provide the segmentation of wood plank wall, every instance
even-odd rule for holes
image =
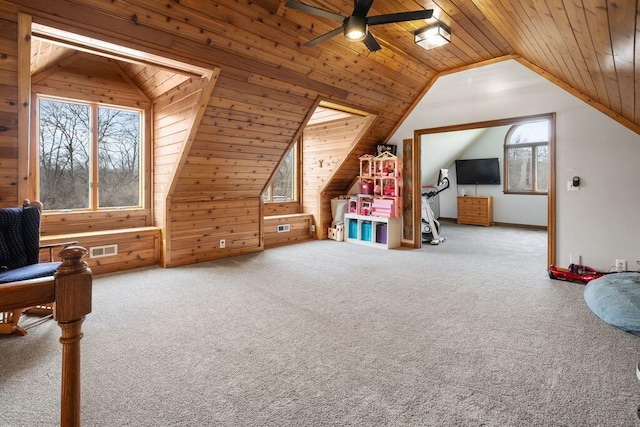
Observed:
[[[262,250],[260,235],[261,216],[259,198],[217,199],[212,196],[207,199],[200,196],[191,198],[183,197],[171,199],[170,211],[171,217],[169,224],[171,231],[170,253],[166,254],[165,266],[169,267],[205,261]],[[220,247],[221,239],[225,239],[225,248]]]
[[[39,93],[49,95],[89,101],[144,109],[148,109],[150,105],[150,100],[133,85],[122,77],[120,69],[110,60],[83,53],[77,52],[65,61],[63,65],[56,63],[32,76],[32,90]]]
[[[327,236],[327,229],[332,221],[330,204],[321,198],[321,192],[359,141],[361,136],[367,131],[372,122],[372,117],[353,115],[349,117],[313,125],[309,125],[304,129],[303,138],[303,187],[302,192],[303,212],[312,213],[314,217],[314,222],[317,226],[316,231],[317,238],[324,240]]]
[[[17,186],[18,174],[18,133],[17,129],[18,119],[18,98],[17,83],[18,79],[17,64],[17,23],[13,14],[14,20],[0,19],[0,206],[13,206],[18,205],[18,190]]]
[[[95,258],[85,257],[84,259],[88,264],[94,274],[101,274],[154,265],[159,262],[161,245],[160,240],[161,234],[160,229],[152,226],[132,229],[115,230],[99,233],[75,233],[66,235],[46,236],[42,237],[41,244],[56,244],[74,241],[79,245],[89,249],[93,247],[117,244],[117,255]],[[41,262],[50,261],[50,256],[48,250],[41,250],[40,258]],[[61,248],[53,249],[53,260],[60,260],[57,255]]]
[[[197,110],[202,93],[207,83],[206,79],[199,79],[191,78],[163,93],[154,99],[153,118],[154,127],[153,142],[154,174],[153,179],[154,197],[154,224],[159,227],[165,228],[166,199],[178,164],[191,129],[193,117]]]
[[[362,62],[382,73],[380,78],[374,76],[375,72],[354,73],[347,62],[329,66],[335,76],[322,70],[328,58],[302,55],[297,41],[289,38],[288,33],[297,31],[295,24],[256,6],[224,0],[215,4],[215,10],[200,10],[190,1],[174,3],[168,9],[165,1],[140,0],[120,2],[58,0],[55,5],[42,0],[16,0],[22,11],[35,11],[33,18],[51,24],[62,23],[64,29],[90,35],[104,36],[111,41],[206,68],[220,67],[221,72],[191,145],[180,160],[182,167],[167,196],[167,266],[191,263],[263,249],[261,221],[263,215],[260,197],[269,177],[319,98],[346,104],[363,111],[385,111],[385,116],[371,128],[365,138],[365,148],[353,152],[367,152],[384,138],[423,84],[424,76],[411,62],[391,55],[384,66],[362,56]],[[405,83],[408,90],[400,102],[388,94],[400,92],[393,78],[395,70],[410,69],[413,81]],[[351,169],[337,174],[343,186],[335,191],[345,192],[358,170],[357,156]],[[245,28],[261,27],[257,33],[238,29],[228,30],[231,21]],[[219,248],[220,239],[227,241],[224,249]],[[263,38],[267,35],[278,42],[272,43]],[[341,48],[346,56],[354,53]]]
[[[261,233],[262,214],[261,209],[261,195],[267,181],[282,156],[287,150],[314,100],[311,96],[299,92],[293,87],[251,73],[234,70],[219,77],[172,196],[171,217],[171,240],[167,266],[184,264],[262,250]],[[218,246],[221,239],[226,241],[225,249]]]
[[[291,244],[303,242],[311,239],[312,235],[310,231],[313,219],[311,214],[295,214],[291,215],[280,215],[265,217],[264,222],[264,249]],[[289,225],[289,231],[278,232],[278,225]]]
[[[289,214],[294,214],[301,213],[300,209],[300,205],[297,201],[295,202],[278,202],[264,203],[263,208],[263,213],[264,217],[280,215]]]

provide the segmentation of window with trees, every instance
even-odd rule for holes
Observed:
[[[272,181],[263,194],[263,200],[265,203],[274,202],[284,202],[295,201],[298,199],[297,194],[298,190],[297,186],[298,168],[298,144],[296,143],[285,157],[281,165],[275,173]]]
[[[504,193],[547,194],[549,179],[549,161],[550,121],[546,119],[518,124],[511,127],[506,136],[504,148],[505,176],[506,176]]]
[[[106,208],[123,208],[142,207],[142,189],[141,159],[143,135],[143,111],[129,108],[40,96],[38,100],[39,199],[47,210],[94,210]]]

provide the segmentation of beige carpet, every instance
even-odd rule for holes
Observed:
[[[608,326],[589,311],[583,299],[583,285],[548,279],[546,271],[546,233],[502,227],[459,226],[445,221],[442,233],[449,238],[445,243],[416,250],[386,250],[330,241],[319,241],[268,250],[262,253],[168,270],[152,268],[94,278],[94,312],[86,319],[83,343],[83,425],[90,426],[600,426],[634,426],[634,411],[640,400],[640,383],[634,373],[640,354],[640,338]],[[31,330],[27,338],[0,337],[0,426],[47,426],[57,424],[60,363],[59,329],[52,321]]]

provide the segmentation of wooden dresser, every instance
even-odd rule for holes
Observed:
[[[480,197],[465,196],[457,198],[457,202],[458,214],[457,223],[462,224],[467,224],[487,226],[491,226],[493,221],[492,204],[492,197]]]

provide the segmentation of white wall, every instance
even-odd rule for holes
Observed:
[[[389,140],[401,147],[403,139],[412,138],[414,130],[545,113],[556,112],[556,232],[557,266],[569,265],[569,254],[581,254],[583,264],[607,272],[617,258],[628,260],[628,269],[637,269],[636,260],[640,260],[640,228],[637,223],[640,211],[640,135],[634,133],[515,61],[509,60],[441,77]],[[567,192],[567,182],[575,175],[582,177],[580,192]]]
[[[455,162],[446,166],[450,169],[450,179],[452,191],[446,190],[440,194],[440,215],[446,218],[457,218],[457,196],[462,194],[462,189],[468,196],[491,196],[493,200],[493,217],[495,222],[513,224],[547,226],[547,196],[504,194],[502,185],[456,185]],[[511,125],[487,128],[473,142],[466,150],[456,158],[461,159],[488,158],[498,157],[500,166],[501,182],[504,182],[503,170],[504,160],[504,140]],[[443,134],[428,134],[423,136],[436,137]]]

